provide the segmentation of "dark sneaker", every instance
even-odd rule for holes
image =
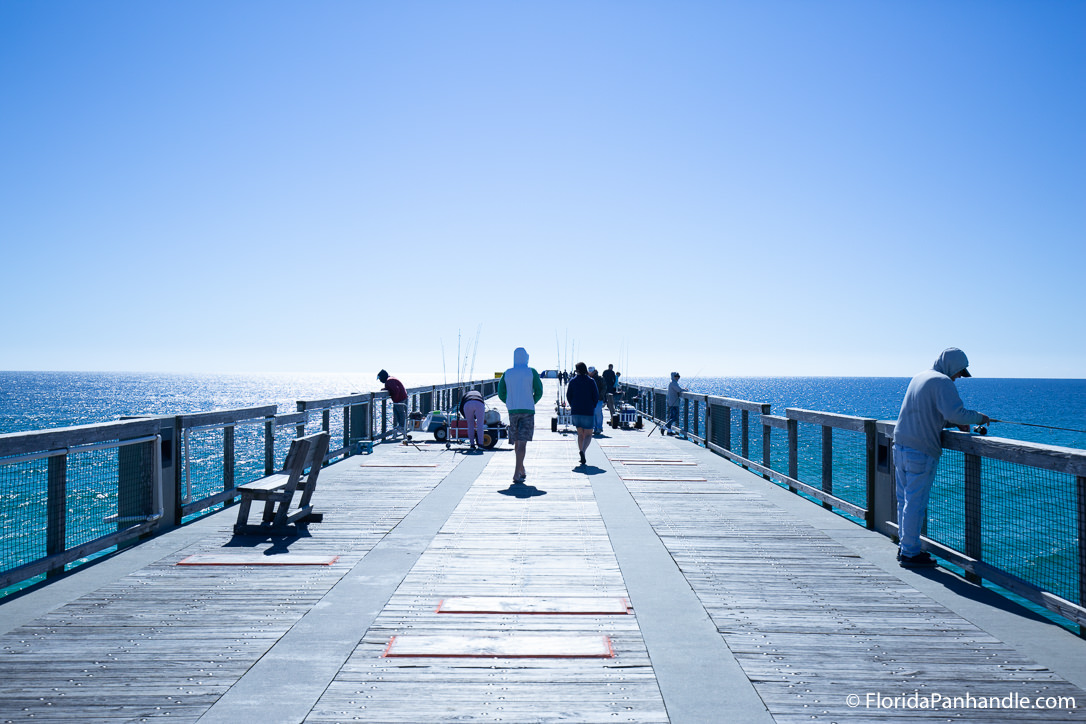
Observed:
[[[899,560],[899,565],[904,568],[929,568],[937,566],[937,563],[926,551],[914,556],[906,556],[902,555]]]
[[[580,463],[581,465],[585,465],[587,464],[586,457],[584,452],[580,452]]]

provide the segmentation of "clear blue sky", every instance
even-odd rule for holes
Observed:
[[[965,348],[977,376],[1086,377],[1083,271],[1086,259],[1086,2],[1036,0],[649,2],[102,1],[0,2],[0,235],[3,263],[0,369],[265,372],[438,371],[474,361],[476,376],[507,368],[515,346],[526,346],[538,368],[554,367],[560,353],[641,376],[681,369],[688,375],[910,375],[928,366],[945,346]]]

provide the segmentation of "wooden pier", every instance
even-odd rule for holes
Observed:
[[[1052,622],[945,571],[906,571],[896,566],[893,543],[690,443],[643,430],[605,430],[588,451],[589,466],[578,467],[575,435],[549,431],[554,382],[548,380],[522,485],[512,485],[513,453],[508,444],[474,455],[433,442],[378,445],[372,455],[353,456],[322,470],[313,505],[325,517],[300,537],[233,536],[234,510],[214,514],[0,604],[0,721],[132,722],[161,718],[182,722],[640,722],[1086,721],[1086,642]]]

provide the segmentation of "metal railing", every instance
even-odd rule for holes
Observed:
[[[995,584],[1086,629],[1086,451],[948,431],[941,436],[944,452],[932,491],[923,547],[960,568],[968,579]],[[771,481],[885,535],[896,537],[896,498],[892,444],[894,422],[816,411],[788,408],[783,416],[772,415],[768,404],[684,392],[680,401],[679,432],[714,452]],[[667,417],[666,391],[626,383],[626,395],[642,414],[661,426]],[[760,424],[760,440],[754,429]]]
[[[165,531],[230,504],[239,496],[237,486],[275,472],[285,456],[291,439],[304,436],[312,423],[331,433],[343,445],[330,449],[323,462],[355,454],[358,440],[381,442],[391,431],[391,405],[386,391],[296,402],[297,410],[280,415],[275,405],[171,416],[134,417],[123,421],[0,435],[0,523],[5,534],[0,544],[0,596],[12,587],[59,575],[72,564]],[[408,389],[410,410],[455,409],[463,388],[479,388],[485,397],[496,395],[498,380],[492,379]]]
[[[4,565],[0,572],[0,589],[44,575],[52,578],[62,573],[69,564],[134,541],[154,528],[164,514],[161,494],[162,446],[161,426],[159,420],[134,420],[96,425],[78,426],[37,432],[0,435],[0,515],[5,533],[2,550]]]

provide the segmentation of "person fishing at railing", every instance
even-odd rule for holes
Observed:
[[[921,548],[920,535],[926,516],[928,501],[942,451],[941,432],[951,424],[968,433],[970,424],[988,424],[989,417],[979,412],[965,408],[954,383],[957,379],[971,376],[968,370],[969,361],[964,352],[956,348],[948,348],[941,353],[932,368],[915,376],[907,388],[895,428],[893,450],[895,467],[899,545],[898,562],[904,568],[935,567],[936,561]]]
[[[687,391],[679,385],[680,374],[677,372],[671,372],[671,381],[667,389],[666,397],[667,415],[666,423],[663,434],[672,435],[672,424],[678,425],[679,420],[679,407],[682,393]]]
[[[405,387],[397,378],[390,376],[386,370],[382,369],[377,375],[377,379],[383,383],[383,389],[388,391],[393,404],[393,420],[394,424],[393,431],[402,434],[406,433],[407,400],[408,396]]]

